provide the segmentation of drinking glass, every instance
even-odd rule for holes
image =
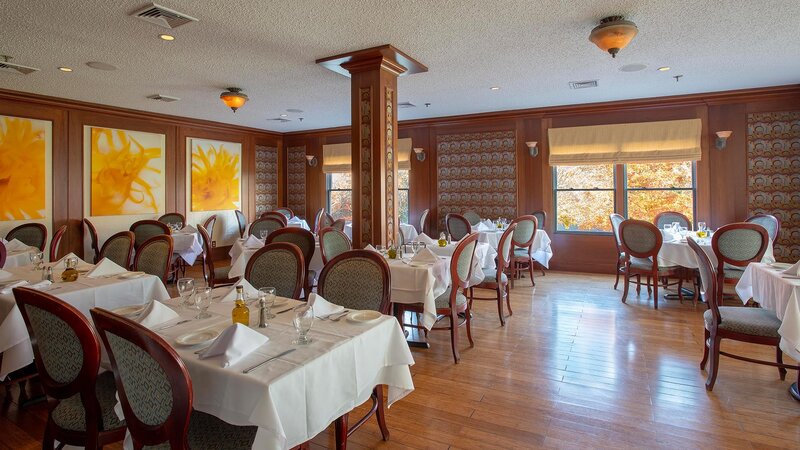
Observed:
[[[697,223],[698,229],[700,231],[706,231],[707,227],[706,223],[701,221]]]
[[[672,222],[672,227],[673,231],[678,232],[680,229],[680,222],[674,221],[676,222]]]
[[[276,300],[276,289],[273,287],[264,287],[259,289],[259,296],[258,294],[259,301],[264,298],[266,309],[266,315],[267,319],[271,319],[277,317],[270,312]]]
[[[34,264],[36,270],[42,270],[42,268],[44,257],[44,253],[42,252],[31,252],[33,253],[29,253],[29,257],[30,261]]]
[[[419,244],[417,241],[413,241],[411,244],[412,251],[413,255],[416,255],[419,251],[420,249]]]
[[[194,298],[195,303],[195,307],[198,309],[199,313],[195,318],[198,319],[203,319],[213,317],[207,311],[210,306],[212,299],[212,288],[208,287],[200,287],[195,289]]]
[[[177,286],[179,294],[181,298],[181,304],[185,307],[190,307],[195,306],[189,302],[190,297],[195,291],[195,286],[194,279],[190,278],[180,278],[177,282]]]
[[[312,339],[308,338],[308,334],[313,325],[314,319],[314,312],[312,306],[306,304],[294,307],[294,317],[293,324],[298,334],[298,338],[292,342],[296,345],[305,345],[311,343]]]
[[[181,222],[177,222],[175,225],[176,231],[179,231],[183,229],[183,225],[185,225]]]
[[[666,232],[668,232],[672,230],[673,229],[673,225],[671,224],[665,224],[667,223],[663,224],[663,230]]]

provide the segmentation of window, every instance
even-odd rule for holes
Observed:
[[[611,226],[608,216],[615,211],[615,186],[614,165],[555,166],[554,171],[554,183],[556,226],[556,231],[567,232],[611,232]]]
[[[334,219],[339,219],[352,220],[352,187],[351,174],[348,172],[339,172],[335,173],[330,173],[326,174],[327,209]]]
[[[398,212],[400,223],[408,223],[409,217],[409,170],[398,170]]]
[[[651,163],[645,164],[629,164],[625,166],[625,183],[626,217],[643,220],[652,221],[658,213],[669,210],[685,214],[692,222],[694,217],[695,197],[695,165],[691,161],[681,162]]]

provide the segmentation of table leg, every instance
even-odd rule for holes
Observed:
[[[790,387],[789,391],[791,395],[795,400],[800,401],[800,371],[798,371],[798,378],[797,382],[793,383]]]
[[[411,347],[429,349],[430,345],[425,339],[424,333],[418,328],[414,328],[406,329],[403,325],[405,322],[406,312],[396,304],[394,306],[394,314],[403,329],[406,336],[407,344]],[[418,316],[414,313],[409,312],[408,314],[409,323],[414,323]],[[420,325],[417,319],[416,325]]]

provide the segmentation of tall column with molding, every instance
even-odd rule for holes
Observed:
[[[353,248],[361,248],[368,244],[383,245],[396,241],[399,230],[398,225],[397,149],[397,77],[427,71],[426,67],[390,45],[372,48],[321,59],[317,63],[333,71],[351,78],[351,125],[352,131],[351,152],[352,170]]]

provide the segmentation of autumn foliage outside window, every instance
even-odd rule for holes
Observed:
[[[627,217],[641,220],[652,221],[658,213],[669,210],[683,213],[689,218],[690,222],[694,221],[695,188],[694,177],[694,166],[691,161],[684,162],[636,164],[626,164],[626,191]]]
[[[343,218],[348,221],[352,220],[352,181],[350,172],[343,173],[331,173],[327,174],[327,209],[334,219],[339,219]],[[398,212],[401,223],[408,223],[409,203],[409,170],[400,170],[398,173]]]
[[[614,212],[614,198],[615,188],[614,165],[558,166],[554,168],[556,223],[556,231],[589,232],[611,232],[608,215]]]

